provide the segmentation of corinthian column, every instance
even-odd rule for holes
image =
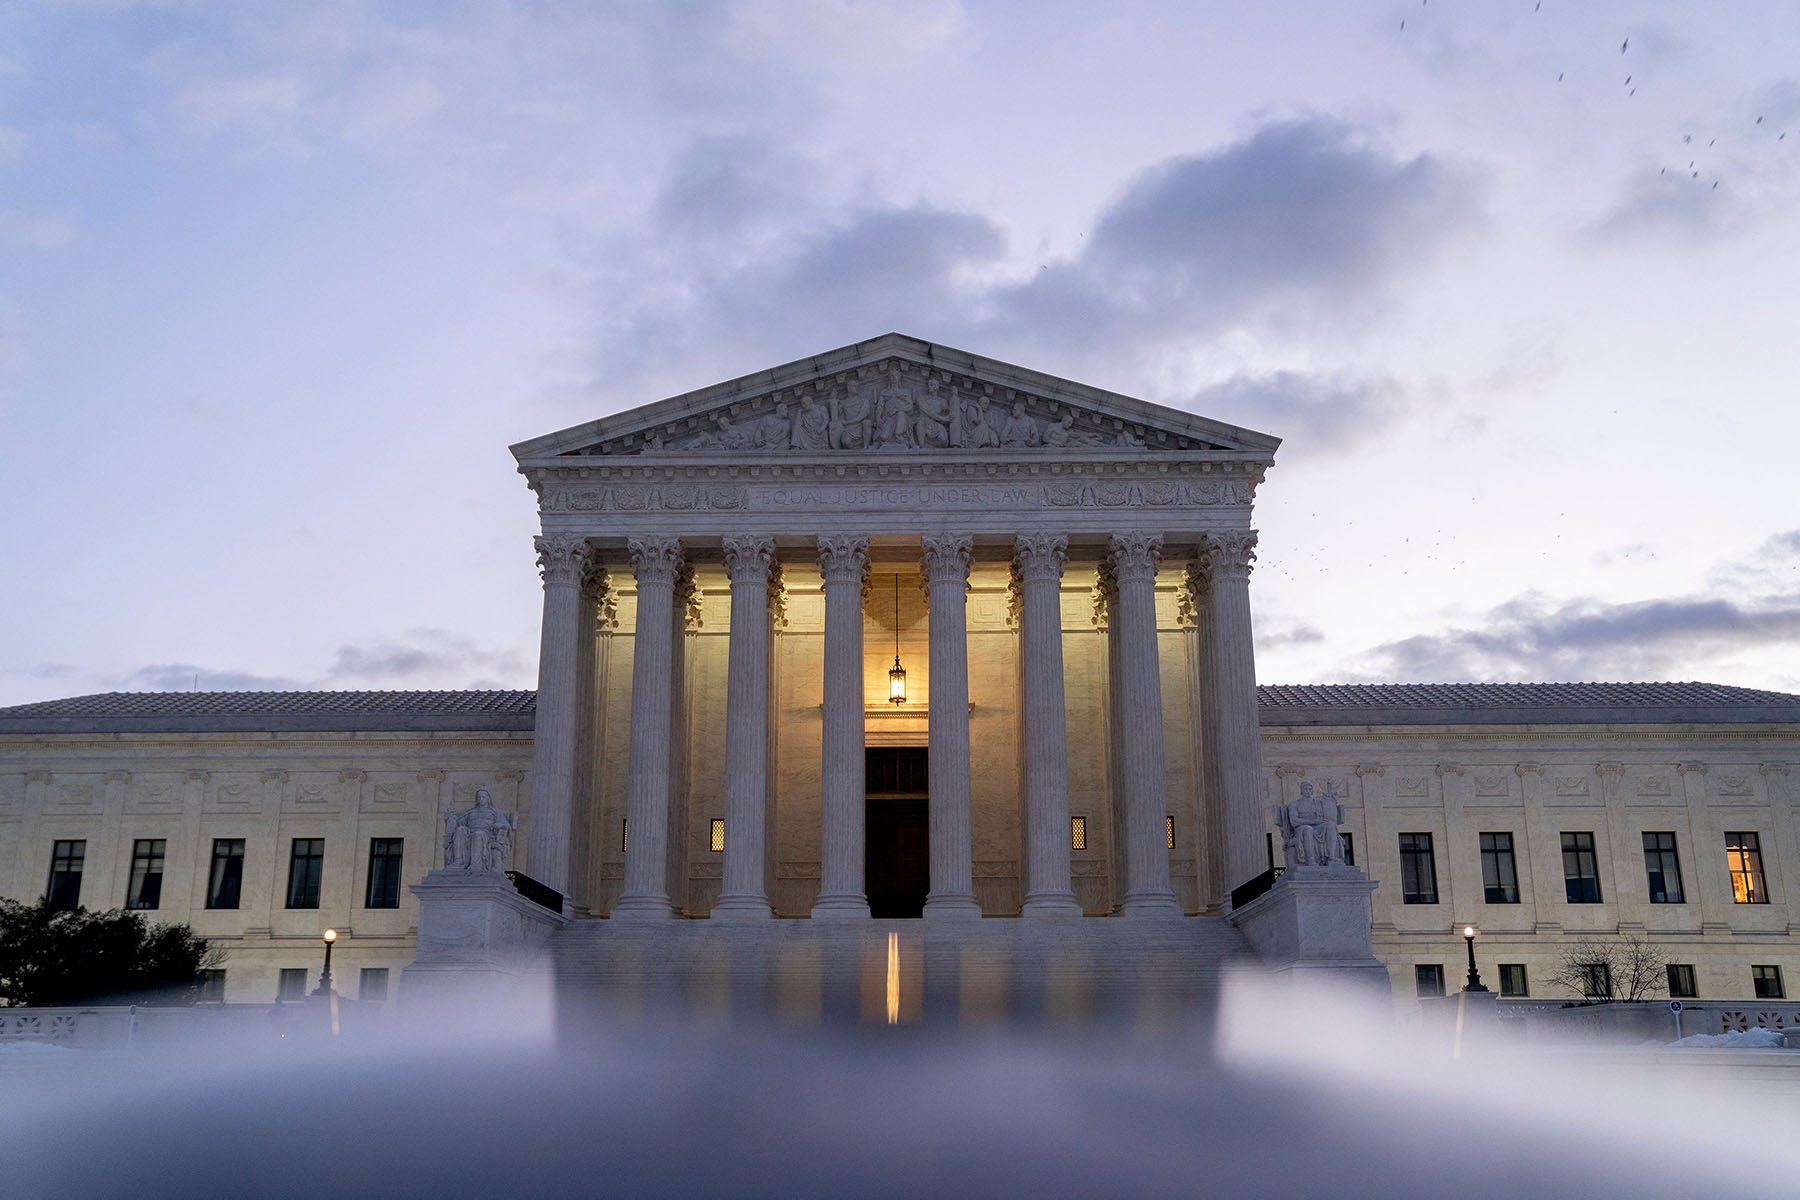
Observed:
[[[670,918],[675,914],[668,893],[669,822],[672,794],[671,705],[675,630],[674,595],[677,576],[683,567],[682,548],[676,538],[629,539],[628,548],[637,581],[637,593],[627,807],[627,851],[622,894],[610,913],[615,918]]]
[[[967,651],[966,595],[972,558],[972,538],[967,535],[925,535],[922,563],[929,586],[929,694],[928,715],[929,859],[930,889],[925,906],[926,917],[982,915],[972,887],[972,823]]]
[[[767,898],[765,818],[768,753],[769,598],[775,542],[769,537],[726,537],[722,548],[731,586],[726,719],[724,803],[725,835],[722,890],[711,915],[725,919],[765,919],[773,915]]]
[[[1226,876],[1222,888],[1226,895],[1265,870],[1265,818],[1262,801],[1259,726],[1248,584],[1257,541],[1256,531],[1243,530],[1209,535],[1206,546],[1211,568],[1212,710],[1218,745],[1219,804],[1224,816]]]
[[[1071,889],[1066,718],[1060,587],[1068,542],[1063,536],[1038,533],[1022,535],[1016,541],[1014,562],[1020,579],[1024,701],[1026,812],[1026,892],[1022,913],[1027,916],[1080,916],[1082,910]]]
[[[866,918],[870,914],[865,891],[865,801],[862,596],[868,568],[867,538],[837,535],[819,538],[818,555],[825,597],[822,704],[821,889],[811,913],[816,918]]]
[[[537,537],[534,542],[544,589],[544,601],[533,751],[532,809],[526,858],[531,877],[565,896],[564,909],[569,907],[572,823],[579,703],[580,638],[582,627],[582,596],[592,552],[585,538],[564,533]]]
[[[1154,587],[1161,546],[1160,536],[1134,533],[1113,536],[1108,546],[1117,587],[1118,640],[1122,717],[1119,731],[1126,816],[1127,889],[1121,911],[1129,915],[1179,912],[1171,886],[1166,827],[1167,807],[1161,689]]]

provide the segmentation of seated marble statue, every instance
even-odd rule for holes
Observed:
[[[1343,810],[1332,784],[1328,782],[1324,796],[1315,796],[1312,782],[1302,781],[1298,800],[1271,807],[1282,836],[1286,867],[1344,865],[1343,840],[1338,831],[1343,817]]]
[[[453,808],[446,810],[444,822],[444,868],[473,871],[504,871],[510,858],[518,816],[492,807],[489,791],[484,788],[477,791],[474,806],[460,813]]]

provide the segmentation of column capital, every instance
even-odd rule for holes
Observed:
[[[584,584],[590,566],[591,550],[586,538],[571,534],[551,534],[534,537],[534,545],[540,576],[546,586]]]
[[[691,564],[684,561],[676,573],[674,581],[675,599],[681,616],[682,630],[687,633],[696,633],[703,627],[701,598],[695,572]]]
[[[1064,535],[1036,532],[1016,536],[1013,562],[1022,582],[1027,583],[1046,580],[1061,581],[1067,557],[1068,538]]]
[[[1188,560],[1182,566],[1182,577],[1176,591],[1177,625],[1184,629],[1197,629],[1210,604],[1211,566],[1209,557],[1204,556]]]
[[[956,534],[927,534],[922,537],[921,565],[928,581],[932,584],[943,582],[967,583],[972,563],[973,536]]]
[[[679,538],[628,538],[627,548],[638,583],[674,583],[677,575],[685,564],[683,551]]]
[[[1108,556],[1115,575],[1120,582],[1154,579],[1162,551],[1163,539],[1158,535],[1134,531],[1110,536],[1108,544]]]
[[[786,592],[783,568],[778,560],[771,564],[767,588],[767,606],[772,629],[779,631],[788,628],[788,618]]]
[[[755,535],[725,537],[722,542],[724,563],[732,586],[762,583],[766,587],[775,560],[775,545],[772,537]]]
[[[817,558],[822,576],[827,584],[857,583],[861,587],[866,581],[869,566],[867,537],[846,535],[828,535],[817,538]]]
[[[1204,543],[1214,578],[1248,578],[1257,555],[1258,533],[1254,530],[1230,530],[1208,534]]]
[[[1117,578],[1110,558],[1102,558],[1096,566],[1096,580],[1092,595],[1092,622],[1097,630],[1104,632],[1108,630],[1110,605],[1117,597]]]

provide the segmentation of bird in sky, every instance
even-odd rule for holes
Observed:
[[[1620,50],[1621,54],[1625,53],[1629,45],[1629,38],[1628,36],[1621,44]]]

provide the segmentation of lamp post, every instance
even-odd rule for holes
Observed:
[[[1473,948],[1476,931],[1471,925],[1464,928],[1463,933],[1467,949],[1468,963],[1467,982],[1463,991],[1468,992],[1484,993],[1489,991],[1480,981]]]
[[[333,947],[337,937],[337,930],[329,928],[323,931],[322,937],[325,947],[325,954],[324,963],[319,986],[314,995],[325,997],[332,994],[331,957]]]

